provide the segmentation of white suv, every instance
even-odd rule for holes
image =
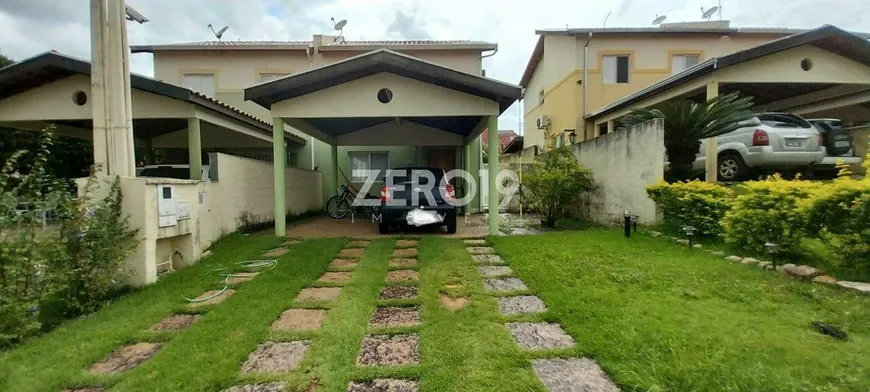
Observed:
[[[826,155],[820,133],[814,126],[799,116],[787,113],[762,113],[742,124],[742,127],[734,131],[717,137],[718,147],[718,160],[717,171],[719,181],[738,181],[748,178],[750,170],[769,171],[800,171],[821,163]],[[705,169],[705,155],[707,139],[703,139],[692,171],[703,173]]]

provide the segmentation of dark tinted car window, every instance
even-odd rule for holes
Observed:
[[[796,127],[803,128],[811,128],[811,124],[800,117],[791,114],[781,113],[766,113],[758,116],[759,120],[765,125],[776,127],[788,127],[792,128]]]
[[[434,178],[436,184],[440,183],[442,178],[444,177],[444,170],[439,168],[415,167],[417,168],[398,168],[389,170],[388,175],[393,174],[394,184],[399,184],[411,182],[413,179],[416,184],[423,185],[429,185],[429,180],[426,175],[425,172],[431,173]]]

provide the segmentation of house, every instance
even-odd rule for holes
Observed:
[[[511,130],[499,130],[498,134],[499,142],[498,141],[499,148],[499,152],[503,152],[505,147],[515,138],[519,136],[515,131]],[[488,133],[484,132],[482,142],[484,145],[488,145]]]
[[[549,29],[535,31],[539,38],[520,82],[525,89],[523,99],[525,109],[523,134],[526,148],[533,145],[545,148],[567,144],[569,133],[575,133],[578,142],[612,131],[605,126],[595,127],[584,119],[589,114],[620,99],[713,58],[724,56],[805,31],[792,29],[768,28],[734,28],[726,21],[699,22],[663,24],[658,27],[644,28],[583,28]]]

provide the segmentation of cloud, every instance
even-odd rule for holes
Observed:
[[[396,10],[394,19],[387,29],[387,35],[392,38],[405,39],[430,39],[431,36],[425,27],[424,21],[417,19],[417,10],[415,7],[410,13],[402,10]]]

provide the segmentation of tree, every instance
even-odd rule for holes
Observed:
[[[524,180],[525,189],[528,189],[527,197],[531,205],[537,210],[544,215],[543,225],[547,227],[554,226],[558,218],[563,217],[566,213],[569,206],[578,201],[583,194],[592,191],[595,187],[592,172],[579,164],[568,148],[564,147],[551,151],[544,155],[542,160],[538,164],[534,165]]]
[[[2,54],[0,54],[0,68],[1,68],[5,67],[14,63],[14,61],[7,57]]]
[[[737,93],[730,93],[699,104],[689,100],[667,101],[647,109],[636,109],[622,119],[624,126],[631,126],[657,118],[664,119],[664,141],[672,175],[678,179],[686,179],[691,177],[693,163],[699,150],[701,139],[713,137],[732,132],[740,127],[740,123],[749,119],[754,115],[751,109],[753,105],[752,97],[742,97]]]

